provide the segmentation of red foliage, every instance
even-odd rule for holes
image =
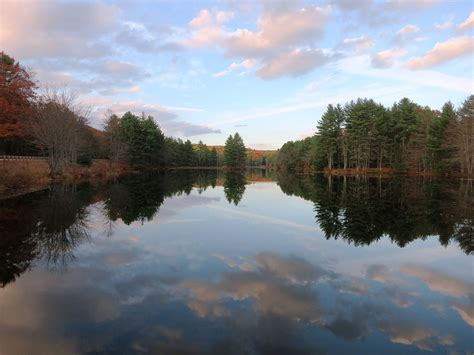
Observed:
[[[32,79],[31,75],[28,71],[12,58],[0,51],[0,138],[6,138],[21,137],[25,136],[25,122],[32,103],[35,97],[35,90],[37,86]]]

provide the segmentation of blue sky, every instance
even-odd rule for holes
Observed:
[[[107,110],[121,114],[127,110],[151,114],[168,135],[214,144],[223,144],[227,135],[239,131],[247,145],[256,148],[277,148],[286,141],[299,139],[312,134],[326,104],[341,103],[360,97],[367,97],[388,105],[406,96],[423,105],[440,108],[447,99],[458,105],[473,91],[474,11],[471,1],[411,0],[377,1],[373,0],[277,1],[158,2],[154,1],[83,2],[47,1],[7,1],[0,2],[0,48],[34,71],[42,86],[65,86],[77,92],[81,101],[92,107],[91,124],[100,128]]]

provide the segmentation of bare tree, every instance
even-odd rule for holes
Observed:
[[[76,101],[76,95],[64,89],[48,89],[39,99],[38,104],[34,116],[31,120],[29,125],[31,133],[37,145],[47,153],[50,172],[52,176],[60,175],[70,162],[75,162],[77,158],[77,154],[81,138],[81,131],[87,122],[86,117],[89,111]]]
[[[450,159],[451,163],[457,165],[461,172],[470,175],[474,175],[474,95],[470,95],[464,102],[457,113],[457,117],[450,122],[448,124],[444,146],[451,151]]]

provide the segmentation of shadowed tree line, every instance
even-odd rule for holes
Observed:
[[[277,166],[289,170],[330,169],[353,169],[358,170],[377,169],[381,171],[387,168],[399,171],[432,172],[456,172],[467,175],[474,174],[474,95],[470,95],[457,109],[451,102],[445,103],[440,111],[421,106],[405,98],[388,108],[370,99],[358,99],[342,105],[329,105],[319,121],[316,134],[312,137],[299,141],[285,143],[279,151],[276,161]]]
[[[53,185],[50,190],[31,194],[20,197],[0,201],[0,275],[0,287],[13,281],[24,272],[30,268],[35,260],[41,260],[52,266],[65,266],[74,259],[74,251],[76,247],[90,239],[88,219],[91,205],[98,203],[104,217],[104,231],[106,235],[112,234],[114,221],[122,220],[127,226],[134,222],[144,223],[153,219],[159,211],[166,198],[181,195],[189,195],[194,187],[200,194],[210,187],[214,187],[223,180],[225,194],[228,202],[237,205],[244,194],[246,181],[245,176],[239,172],[220,172],[216,170],[195,170],[163,173],[148,173],[127,175],[105,185],[97,186],[86,184],[80,186],[68,185]]]
[[[325,177],[321,175],[297,175],[280,172],[278,176],[278,183],[284,193],[301,197],[314,203],[315,219],[327,238],[342,239],[354,245],[368,245],[386,236],[401,247],[419,238],[424,239],[430,236],[437,236],[443,246],[455,241],[463,251],[469,254],[474,253],[474,188],[472,180],[453,180],[426,178],[398,178],[388,179],[360,177]]]
[[[57,185],[45,192],[35,193],[18,198],[5,200],[0,202],[0,233],[2,237],[0,241],[0,283],[3,287],[29,268],[35,259],[41,259],[52,265],[61,264],[66,264],[74,258],[73,253],[74,248],[90,238],[87,226],[88,211],[87,206],[92,203],[95,192],[91,187],[63,186]]]

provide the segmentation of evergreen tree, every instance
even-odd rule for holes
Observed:
[[[242,139],[238,133],[235,133],[234,136],[230,135],[226,141],[224,149],[224,159],[226,166],[235,168],[240,167],[244,167],[246,163],[247,151],[244,143]]]
[[[338,105],[334,107],[333,105],[329,104],[325,113],[324,113],[318,126],[318,134],[320,137],[320,148],[326,156],[327,162],[327,168],[332,169],[335,165],[335,159],[337,159],[339,151],[341,150],[339,146],[339,140],[344,119],[344,114],[342,108]]]
[[[196,165],[196,154],[193,148],[192,144],[190,140],[185,140],[187,141],[182,144],[181,151],[181,155],[182,153],[181,160],[182,166],[187,166],[191,167]]]
[[[212,148],[209,153],[209,166],[214,167],[218,165],[218,157],[217,150],[214,148]]]
[[[201,141],[199,141],[199,142],[196,149],[196,155],[197,165],[200,166],[209,166],[209,155],[210,153],[208,147]]]
[[[143,167],[157,165],[164,163],[165,159],[165,152],[164,148],[165,140],[164,135],[151,116],[146,117],[143,115],[140,117],[128,112],[123,115],[120,124],[120,130],[123,136],[122,139],[127,143],[127,150],[128,160],[134,165]]]

